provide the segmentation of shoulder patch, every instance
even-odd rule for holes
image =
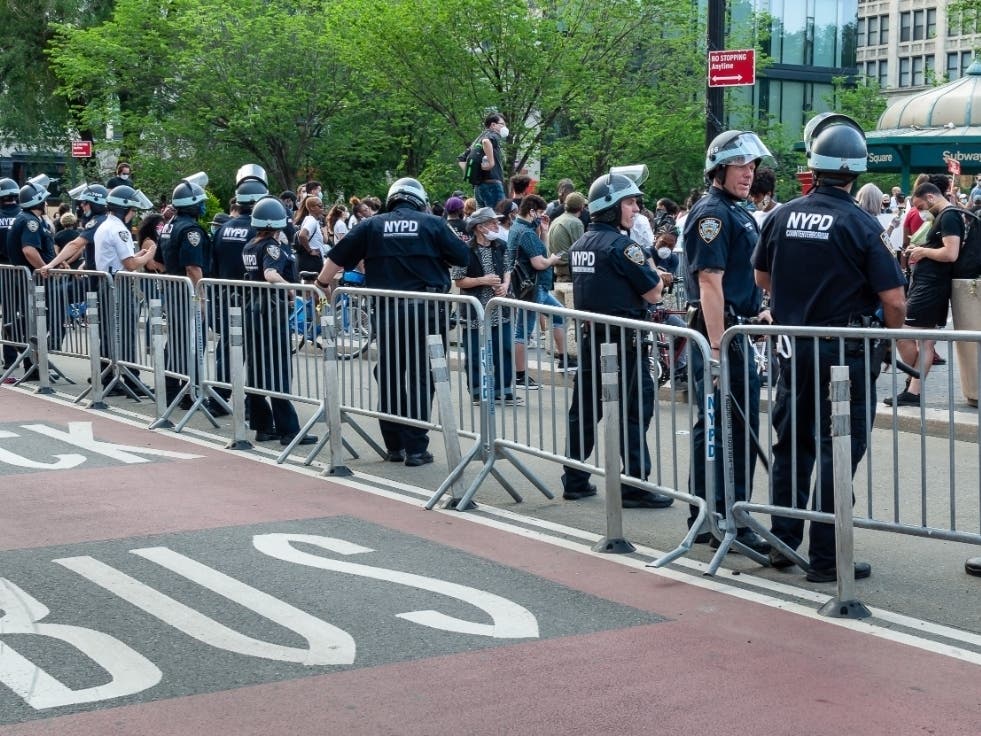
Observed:
[[[192,230],[186,234],[186,238],[190,245],[196,247],[201,243],[201,233],[196,230]]]
[[[92,219],[85,224],[84,229],[89,229],[94,227],[98,224],[97,223],[95,219]]]
[[[712,217],[700,219],[697,225],[699,235],[704,242],[710,243],[721,233],[722,227],[721,219]]]
[[[130,235],[129,231],[125,229],[117,232],[118,236],[121,241],[126,242],[130,239]]]
[[[29,231],[33,232],[37,232],[39,228],[39,224],[38,221],[31,219],[26,223],[26,227]]]
[[[278,260],[280,257],[281,251],[279,246],[270,244],[266,246],[266,252],[271,259]]]
[[[627,259],[633,263],[639,265],[643,265],[646,260],[643,250],[638,244],[631,242],[623,251]]]

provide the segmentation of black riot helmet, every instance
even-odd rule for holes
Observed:
[[[85,187],[78,196],[79,201],[89,203],[91,212],[96,215],[105,214],[107,207],[107,201],[108,191],[105,186],[98,184],[90,184]]]
[[[41,207],[49,195],[48,191],[43,187],[29,181],[25,186],[21,187],[19,191],[19,203],[22,210],[29,210]]]
[[[251,224],[256,230],[267,229],[281,229],[286,226],[288,217],[285,207],[279,198],[267,195],[258,201],[252,209]]]
[[[204,214],[204,205],[207,195],[201,186],[191,181],[184,179],[176,186],[172,194],[172,204],[180,214],[198,217]]]
[[[13,201],[13,199],[19,197],[19,185],[12,179],[8,178],[0,179],[0,202],[7,200]]]
[[[864,130],[850,117],[835,112],[815,117],[805,129],[805,144],[808,168],[817,174],[821,182],[832,185],[846,184],[867,170],[868,150]]]
[[[605,222],[619,226],[621,218],[619,203],[624,199],[630,197],[642,197],[643,193],[632,178],[622,174],[610,172],[598,178],[591,184],[588,194],[588,208],[591,220],[595,222]]]
[[[390,211],[397,202],[403,202],[421,211],[425,210],[428,204],[428,195],[420,182],[413,178],[405,177],[399,179],[392,184],[388,192],[386,200],[386,206]]]
[[[246,179],[237,186],[235,193],[236,202],[241,205],[249,205],[257,202],[269,194],[267,186],[261,181],[257,179]]]
[[[721,133],[712,140],[707,149],[704,167],[704,174],[708,180],[712,181],[720,177],[720,168],[730,165],[742,166],[752,162],[757,162],[764,157],[772,158],[772,154],[755,133],[748,131],[732,130]]]
[[[152,208],[152,202],[140,191],[128,185],[121,185],[112,189],[108,194],[106,198],[107,206],[110,212],[122,219],[129,210],[134,210],[139,209],[144,210]]]

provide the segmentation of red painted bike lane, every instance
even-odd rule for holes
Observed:
[[[981,732],[981,671],[976,665],[696,586],[683,581],[475,522],[463,514],[435,512],[351,487],[13,391],[0,391],[0,464],[4,512],[0,518],[0,574],[49,610],[33,620],[107,634],[148,662],[146,688],[124,667],[114,674],[123,695],[72,702],[73,695],[113,679],[65,644],[47,649],[10,624],[10,610],[0,622],[0,643],[36,660],[34,670],[0,650],[0,734],[521,734],[675,734],[751,728],[774,734],[976,734]],[[350,662],[336,666],[301,660],[299,638],[260,624],[245,608],[267,596],[346,631],[357,648]],[[171,620],[160,591],[248,636],[238,651],[188,613]],[[175,584],[142,559],[169,549],[175,567],[210,590]],[[264,607],[266,618],[297,633],[297,614]],[[280,647],[266,657],[241,650],[268,638]],[[293,544],[294,557],[274,559],[255,550]],[[251,587],[240,594],[221,575]],[[309,567],[312,556],[326,561],[320,570]],[[41,688],[46,676],[63,684]],[[140,448],[169,454],[141,455]]]

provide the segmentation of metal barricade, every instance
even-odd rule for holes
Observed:
[[[313,285],[260,283],[236,280],[202,279],[197,290],[204,308],[204,323],[207,327],[207,348],[201,383],[202,394],[217,402],[226,411],[231,412],[230,400],[233,390],[231,356],[231,315],[234,308],[242,309],[243,342],[246,370],[243,376],[245,392],[249,395],[311,404],[318,407],[279,457],[281,463],[316,423],[326,419],[324,404],[325,390],[322,360],[324,341],[320,331],[319,315],[323,308],[324,293]],[[308,464],[316,454],[315,450],[306,458]]]
[[[495,465],[500,459],[508,460],[528,482],[548,498],[554,497],[550,488],[518,459],[519,453],[555,462],[576,474],[576,482],[583,485],[585,474],[607,475],[608,469],[594,448],[602,443],[594,434],[601,414],[601,344],[611,343],[617,347],[621,412],[620,422],[604,422],[606,430],[623,439],[623,467],[615,470],[617,481],[634,499],[642,492],[659,493],[691,504],[697,511],[691,527],[678,548],[654,563],[661,566],[687,551],[707,520],[705,501],[682,490],[678,469],[687,467],[691,449],[679,447],[676,426],[691,427],[691,408],[673,393],[658,401],[657,393],[662,360],[673,367],[681,350],[689,357],[696,351],[708,357],[708,344],[700,334],[682,327],[609,316],[496,297],[486,305],[481,339],[484,364],[481,409],[484,435],[482,468],[459,503],[466,508],[488,475],[492,475],[516,501],[522,498]],[[525,379],[519,382],[510,374],[512,327],[521,323],[526,339],[513,346],[517,370],[524,368]],[[542,318],[549,327],[534,345],[527,339]],[[709,377],[709,360],[703,359],[705,375]],[[715,457],[706,457],[708,469],[713,468]],[[646,451],[653,438],[654,452]],[[683,348],[674,338],[684,338]],[[437,495],[427,505],[435,505]]]
[[[33,280],[29,269],[23,266],[4,265],[0,265],[0,347],[2,347],[2,373],[0,379],[5,383],[14,378],[13,374],[19,366],[25,366],[25,375],[17,383],[22,382],[31,366],[31,347],[30,338],[33,333],[34,320],[33,307]]]
[[[117,349],[115,322],[115,292],[112,277],[106,272],[90,270],[57,268],[45,272],[45,276],[35,279],[44,286],[46,295],[48,335],[47,346],[50,355],[56,355],[90,362],[94,354],[98,357],[98,381],[101,389],[110,390],[117,380],[115,364]],[[88,307],[90,294],[94,295],[98,330],[94,330]],[[79,402],[93,391],[90,384],[74,401]],[[91,339],[98,332],[99,345],[91,345]],[[93,400],[101,405],[101,393]],[[90,374],[89,380],[91,384],[95,376]]]
[[[776,551],[807,570],[809,562],[751,514],[760,513],[789,519],[827,524],[834,523],[831,414],[829,391],[830,372],[833,364],[851,367],[851,459],[854,476],[854,527],[981,545],[981,483],[979,479],[981,427],[977,410],[958,400],[954,346],[981,354],[981,332],[938,330],[739,326],[727,329],[722,341],[722,390],[727,393],[730,361],[727,349],[732,340],[759,340],[769,381],[763,400],[768,409],[756,435],[747,434],[742,442],[732,443],[732,430],[742,419],[735,410],[724,413],[722,434],[727,455],[757,459],[767,471],[764,482],[757,476],[754,491],[767,497],[767,503],[735,497],[731,474],[727,472],[725,493],[727,514],[733,520],[711,568],[713,573],[731,543],[736,526],[750,526],[768,540]],[[928,365],[903,366],[896,350],[897,340],[937,341],[947,346],[948,370],[940,376],[935,368],[922,385],[919,406],[897,406],[894,398],[903,390],[904,371],[922,374]],[[851,566],[851,549],[837,559],[838,564]],[[807,508],[814,476],[813,488],[823,489]]]
[[[342,286],[332,291],[332,344],[339,380],[341,421],[355,431],[381,458],[404,441],[404,433],[435,431],[443,433],[448,458],[460,457],[439,489],[439,496],[456,485],[465,467],[480,451],[481,434],[479,401],[473,403],[481,388],[468,379],[466,345],[471,334],[478,334],[484,314],[479,301],[469,296],[421,292],[380,290]],[[356,420],[357,415],[379,420],[384,448]],[[466,453],[459,450],[458,444],[461,437],[475,441]],[[438,402],[438,418],[431,411],[434,396]],[[432,345],[429,336],[439,336]]]

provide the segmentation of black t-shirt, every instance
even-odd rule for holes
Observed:
[[[835,187],[821,186],[773,211],[765,221],[759,243],[753,254],[752,263],[755,269],[769,273],[771,284],[771,313],[778,324],[793,326],[846,326],[852,319],[873,314],[879,305],[878,293],[904,285],[905,281],[891,248],[891,243],[877,219],[860,208],[846,191]]]
[[[924,247],[934,249],[943,248],[943,237],[948,236],[956,236],[963,246],[965,231],[963,216],[957,207],[951,206],[945,208],[934,218],[932,226],[928,232]],[[913,266],[918,279],[928,278],[935,279],[945,278],[950,280],[953,264],[951,263],[938,261],[928,258],[923,258]]]
[[[444,293],[450,288],[448,265],[465,266],[469,263],[470,252],[468,247],[447,224],[442,218],[416,210],[408,205],[397,204],[393,211],[367,219],[349,232],[327,255],[331,261],[347,270],[352,270],[364,259],[366,288],[415,291],[433,290]]]

